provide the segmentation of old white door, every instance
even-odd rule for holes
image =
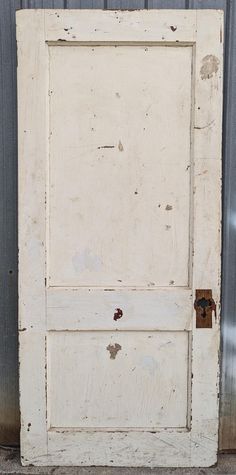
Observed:
[[[20,333],[21,446],[23,464],[48,465],[179,466],[207,466],[215,463],[217,454],[220,261],[221,98],[222,94],[222,11],[94,11],[28,10],[17,12],[19,125]]]

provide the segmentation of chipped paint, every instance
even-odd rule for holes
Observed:
[[[110,359],[115,359],[118,352],[119,351],[122,349],[121,345],[117,343],[116,343],[113,345],[109,344],[106,348],[110,353]]]
[[[117,308],[114,314],[113,318],[115,321],[121,318],[122,318],[123,314],[123,311],[119,308]]]
[[[119,141],[118,148],[121,153],[124,149],[123,145],[122,145],[121,141]]]

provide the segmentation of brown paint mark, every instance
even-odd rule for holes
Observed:
[[[212,55],[206,55],[202,60],[202,66],[200,71],[201,79],[203,80],[212,78],[214,74],[216,74],[219,68],[219,64],[220,64],[219,60],[216,56]]]
[[[113,319],[113,320],[117,321],[118,319],[122,318],[123,314],[123,311],[119,308],[117,308],[114,314]]]
[[[118,148],[120,152],[123,152],[124,149],[122,144],[121,141],[119,141]]]
[[[116,343],[113,345],[109,344],[106,348],[110,353],[110,359],[115,359],[118,352],[119,351],[122,349],[121,345],[117,343]]]
[[[214,312],[216,318],[216,305],[212,297],[212,290],[210,289],[197,289],[196,292],[196,298],[194,304],[194,308],[196,312],[196,328],[212,328],[212,312]]]
[[[177,26],[175,26],[171,25],[170,28],[174,33],[177,29]]]
[[[106,145],[97,147],[99,149],[111,149],[116,147],[114,146],[109,145]]]
[[[165,209],[168,211],[172,210],[173,208],[171,205],[167,204]]]

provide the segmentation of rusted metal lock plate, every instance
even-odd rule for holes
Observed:
[[[196,298],[194,303],[194,307],[196,311],[196,328],[212,328],[212,313],[213,311],[216,316],[216,306],[214,301],[212,297],[212,290],[210,289],[200,289],[196,290]]]

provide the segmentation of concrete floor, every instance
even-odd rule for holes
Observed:
[[[218,466],[206,469],[204,468],[190,469],[156,468],[158,469],[132,468],[88,467],[78,468],[80,467],[52,467],[48,468],[32,467],[21,467],[19,455],[19,451],[15,449],[5,450],[7,449],[0,448],[0,475],[12,474],[17,475],[96,475],[173,475],[209,475],[213,474],[222,475],[232,474],[236,475],[236,454],[223,454],[219,456]]]

